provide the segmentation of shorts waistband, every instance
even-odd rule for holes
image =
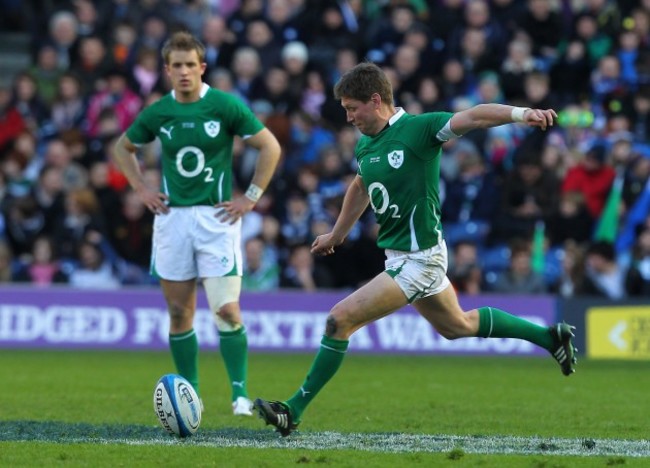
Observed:
[[[425,254],[423,255],[431,254],[435,254],[440,252],[444,249],[446,249],[446,243],[443,239],[440,243],[429,248],[417,251],[402,251],[390,249],[385,249],[385,253],[387,258],[393,258],[407,255],[420,254]]]

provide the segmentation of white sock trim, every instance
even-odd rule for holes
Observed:
[[[492,308],[488,306],[488,310],[490,315],[490,326],[489,331],[487,336],[488,338],[492,336],[491,335],[493,330],[493,321]]]

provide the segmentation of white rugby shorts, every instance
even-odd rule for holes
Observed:
[[[427,249],[414,252],[406,252],[386,249],[385,271],[395,280],[406,296],[409,303],[421,298],[430,296],[440,293],[449,286],[450,282],[446,275],[448,266],[448,256],[446,244],[443,240],[442,243]]]
[[[200,278],[242,275],[241,224],[241,219],[232,225],[219,221],[215,216],[218,210],[210,206],[193,206],[191,207],[172,207],[168,213],[156,215],[154,220],[153,241],[151,261],[151,273],[161,278],[174,281],[183,281],[199,277]]]

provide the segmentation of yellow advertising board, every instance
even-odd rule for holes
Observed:
[[[622,306],[606,307],[602,306],[589,308],[586,314],[586,333],[588,357],[593,358],[620,359],[638,359],[643,360],[650,359],[650,305],[644,306]]]

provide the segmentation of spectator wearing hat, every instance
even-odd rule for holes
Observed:
[[[307,80],[307,76],[309,61],[309,51],[304,43],[297,41],[287,43],[282,49],[281,54],[281,64],[288,73],[289,79],[289,94],[295,102],[300,102]]]
[[[48,43],[52,45],[56,52],[56,61],[59,68],[64,70],[69,68],[73,63],[78,45],[78,18],[71,12],[64,9],[53,14],[50,18],[47,27],[47,36],[42,39],[42,43]]]

